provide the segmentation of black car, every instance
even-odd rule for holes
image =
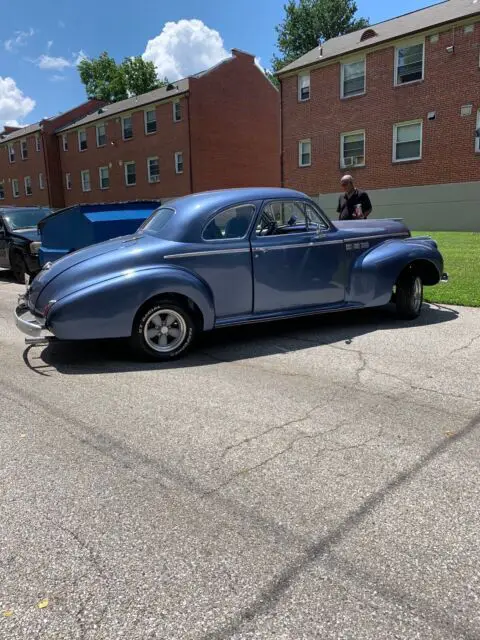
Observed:
[[[24,283],[26,274],[33,276],[40,270],[38,259],[38,251],[40,244],[40,236],[37,227],[38,222],[51,213],[52,209],[44,207],[0,207],[0,268],[11,269],[17,282]]]

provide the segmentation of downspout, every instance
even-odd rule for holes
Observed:
[[[188,129],[189,151],[189,171],[190,189],[190,193],[193,193],[193,184],[192,151],[191,130],[190,107],[191,104],[190,99],[190,93],[188,93],[186,97],[187,98],[188,112]]]
[[[281,146],[280,151],[281,187],[284,187],[284,163],[283,140],[283,87],[282,80],[283,79],[279,78],[280,84],[280,140]]]
[[[48,156],[45,141],[45,133],[42,126],[41,128],[41,137],[42,147],[44,159],[46,177],[47,188],[48,206],[53,208],[52,188],[51,184],[52,182],[50,178],[50,169],[48,160]]]

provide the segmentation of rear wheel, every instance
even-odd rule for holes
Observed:
[[[396,285],[395,300],[398,316],[404,319],[414,319],[420,315],[423,301],[423,283],[421,277],[413,271],[408,271],[401,275]]]
[[[25,262],[23,257],[21,253],[17,251],[13,251],[11,255],[10,260],[11,270],[15,279],[18,283],[25,284],[25,277],[27,270]]]
[[[134,323],[131,339],[131,346],[137,355],[160,361],[168,361],[177,358],[186,353],[191,346],[196,334],[196,325],[190,312],[175,301],[166,299],[153,302],[140,313]]]

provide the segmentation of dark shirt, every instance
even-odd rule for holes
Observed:
[[[359,189],[355,189],[352,194],[347,197],[345,193],[339,197],[339,201],[337,209],[337,213],[339,213],[339,219],[342,220],[356,219],[354,215],[355,211],[355,206],[359,204],[362,206],[362,212],[364,216],[368,215],[371,212],[372,208],[371,202],[367,193]]]

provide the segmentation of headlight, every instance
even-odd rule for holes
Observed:
[[[30,250],[30,253],[33,255],[38,255],[40,246],[41,246],[41,242],[37,241],[33,241],[35,242],[31,242],[29,246]]]

